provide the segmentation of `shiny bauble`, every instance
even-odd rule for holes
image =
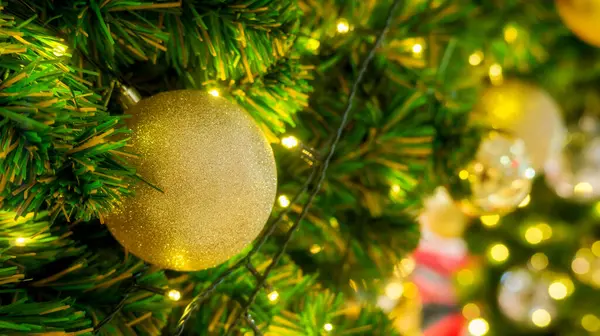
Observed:
[[[261,231],[270,214],[275,198],[277,182],[275,161],[271,147],[255,122],[240,108],[224,99],[197,90],[183,90],[161,93],[143,100],[127,111],[131,116],[127,122],[132,131],[131,150],[140,156],[132,162],[142,180],[149,182],[135,185],[135,196],[124,200],[117,210],[107,218],[106,223],[113,236],[131,253],[152,264],[165,268],[183,271],[202,270],[222,263],[241,251],[254,240]]]
[[[524,267],[517,267],[509,270],[502,275],[498,293],[498,305],[500,310],[506,317],[520,325],[525,326],[542,328],[547,327],[556,316],[557,312],[556,301],[549,295],[549,288],[551,280],[547,273],[532,271]]]
[[[482,141],[474,159],[461,174],[461,178],[467,179],[471,190],[471,196],[462,202],[462,208],[468,215],[505,214],[514,210],[527,196],[531,190],[532,180],[535,176],[535,170],[531,167],[528,155],[523,141],[508,134],[491,131]]]
[[[556,0],[556,7],[565,25],[577,36],[582,40],[593,46],[600,47],[600,0]]]
[[[559,107],[550,95],[541,88],[514,80],[498,86],[493,86],[484,91],[473,117],[483,123],[497,129],[507,130],[523,141],[530,156],[532,167],[538,171],[542,170],[547,160],[560,152],[564,143],[566,131]]]
[[[424,207],[419,216],[419,222],[433,233],[444,238],[450,238],[461,237],[468,223],[467,217],[452,198],[444,187],[438,187],[435,191],[433,195],[424,200]]]
[[[546,172],[545,178],[548,185],[555,190],[556,194],[563,198],[583,202],[600,201],[600,129],[596,120],[590,117],[585,117],[580,120],[579,125],[571,127],[567,140],[567,144],[561,153],[547,162],[545,170]]]

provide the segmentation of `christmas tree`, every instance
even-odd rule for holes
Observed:
[[[415,266],[411,254],[420,242],[419,216],[425,199],[441,186],[453,194],[451,203],[474,219],[465,237],[473,252],[489,258],[458,272],[457,282],[463,306],[465,334],[596,333],[600,328],[594,288],[598,286],[598,211],[593,202],[596,170],[576,182],[572,176],[591,162],[573,164],[567,174],[561,160],[553,174],[547,163],[576,156],[593,143],[598,102],[600,8],[591,6],[582,11],[568,1],[533,3],[526,1],[408,0],[178,0],[135,1],[125,0],[33,1],[13,0],[1,4],[0,159],[0,235],[2,247],[0,326],[1,334],[112,335],[198,334],[205,335],[413,335],[400,309],[390,310],[417,296],[415,286],[407,277]],[[542,114],[538,124],[511,129],[509,112],[490,113],[485,94],[514,84],[513,92],[550,102],[555,119]],[[509,267],[520,267],[549,298],[521,317],[504,312],[498,290]],[[493,135],[510,144],[509,156],[480,155]],[[460,235],[441,214],[430,229],[444,237]],[[563,149],[561,124],[580,125],[570,129],[569,146]],[[488,181],[507,181],[513,181],[489,193]],[[515,312],[526,304],[509,298]],[[510,171],[484,166],[499,162]],[[527,153],[511,151],[522,142]],[[529,195],[535,167],[538,177]]]

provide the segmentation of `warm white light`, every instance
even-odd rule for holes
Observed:
[[[216,97],[218,97],[220,95],[219,91],[215,89],[210,89],[208,93],[213,96]]]
[[[488,227],[493,227],[497,225],[500,219],[500,216],[497,214],[493,214],[495,215],[484,215],[480,217],[482,224]]]
[[[486,334],[489,330],[489,325],[487,321],[485,319],[481,318],[477,318],[469,322],[468,329],[469,333],[474,336],[482,336]]]
[[[556,300],[561,300],[567,297],[568,293],[568,290],[565,284],[559,281],[558,281],[551,283],[548,289],[548,292],[551,297]]]
[[[491,81],[493,85],[498,85],[502,84],[503,80],[503,72],[502,67],[500,64],[496,63],[492,65],[491,65],[489,69],[489,76]]]
[[[289,149],[293,148],[297,146],[298,146],[299,142],[297,138],[293,136],[287,136],[281,139],[281,144],[285,147]]]
[[[504,30],[504,37],[505,41],[509,43],[513,43],[517,39],[518,35],[518,30],[513,26],[506,26]]]
[[[543,233],[537,226],[533,226],[526,229],[525,234],[525,238],[528,243],[534,245],[539,244],[543,239]]]
[[[291,203],[289,199],[286,195],[280,195],[278,198],[279,205],[282,207],[288,207],[290,204]]]
[[[573,190],[575,194],[582,196],[588,195],[592,193],[593,191],[593,187],[590,183],[586,182],[580,182],[575,185]]]
[[[345,19],[339,19],[337,22],[336,28],[339,33],[346,33],[348,32],[350,28],[347,20]]]
[[[581,275],[588,273],[590,270],[591,266],[589,261],[583,257],[578,257],[573,260],[571,265],[573,272],[574,272]]]
[[[549,312],[544,309],[538,309],[534,311],[533,311],[531,315],[531,319],[534,325],[541,328],[546,327],[550,324],[552,319],[549,313]]]
[[[591,333],[595,332],[600,331],[600,319],[596,316],[592,314],[587,314],[582,317],[581,322],[582,327],[587,331]]]
[[[473,66],[476,66],[480,64],[483,60],[483,53],[480,51],[476,51],[478,52],[475,52],[469,56],[469,64]]]
[[[465,180],[468,179],[470,174],[469,173],[467,170],[461,170],[459,173],[459,177],[461,180]]]
[[[53,54],[58,57],[64,56],[65,55],[67,51],[67,47],[61,44],[57,44],[53,49]]]
[[[501,263],[507,260],[509,256],[509,250],[505,245],[501,243],[497,243],[492,246],[491,247],[488,252],[488,256],[492,259],[491,260],[496,262]]]
[[[15,245],[18,246],[25,246],[28,240],[28,239],[23,237],[19,237],[15,239]]]
[[[324,328],[324,330],[328,331],[328,332],[333,330],[333,325],[330,323],[326,323],[323,328]]]
[[[404,291],[404,287],[402,283],[398,282],[391,282],[386,286],[385,291],[386,296],[390,298],[395,300],[400,298],[402,295]]]
[[[547,256],[543,253],[540,252],[536,253],[531,257],[530,262],[531,265],[535,270],[540,271],[544,269],[548,266],[549,261]]]
[[[530,204],[531,198],[529,194],[528,194],[518,206],[519,208],[523,208]]]
[[[412,48],[412,52],[416,54],[420,54],[423,50],[423,46],[421,44],[415,43],[417,44],[414,44]]]
[[[310,248],[310,252],[313,254],[315,254],[319,253],[322,249],[322,247],[321,246],[317,244],[313,244]]]
[[[272,292],[268,294],[268,299],[272,302],[277,301],[279,297],[279,293],[276,291],[272,291]]]
[[[536,173],[535,169],[530,167],[526,169],[524,174],[526,178],[531,179],[533,179],[535,177]]]
[[[175,301],[176,301],[180,300],[181,296],[181,294],[178,290],[172,289],[167,294],[170,300]]]
[[[477,304],[473,303],[467,303],[462,309],[462,314],[465,318],[470,319],[475,319],[479,317],[481,313],[479,308]]]

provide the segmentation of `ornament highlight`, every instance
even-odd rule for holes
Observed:
[[[473,117],[476,120],[497,129],[510,131],[516,137],[522,140],[530,157],[532,167],[537,170],[541,170],[548,159],[559,153],[563,147],[566,131],[559,107],[549,94],[540,88],[518,81],[512,80],[498,86],[493,86],[484,91]]]
[[[424,200],[424,208],[419,217],[419,222],[426,227],[432,232],[441,237],[448,238],[452,238],[461,237],[468,223],[466,215],[460,209],[444,187],[438,187],[432,196]]]
[[[551,297],[548,289],[550,285],[550,273],[546,273],[534,272],[524,267],[517,267],[509,270],[502,275],[498,293],[498,302],[500,310],[505,316],[518,324],[531,327],[545,327],[549,325],[552,319],[556,317],[557,312],[556,303]]]
[[[594,118],[589,117],[585,117],[580,120],[579,125],[571,127],[566,145],[562,152],[547,162],[546,167],[546,181],[549,186],[554,189],[557,195],[563,198],[583,202],[600,201],[600,126]]]
[[[576,35],[582,40],[596,47],[600,47],[600,1],[596,0],[556,0],[556,5],[558,12],[566,26]]]
[[[572,261],[571,266],[576,278],[583,283],[587,284],[595,288],[600,289],[600,253],[593,249],[594,245],[592,245],[592,249],[588,248],[582,248],[577,251]],[[596,244],[600,244],[597,241]]]
[[[509,135],[497,132],[491,132],[481,143],[474,159],[465,170],[468,174],[467,178],[471,191],[471,196],[462,202],[462,208],[468,215],[504,214],[515,210],[519,205],[529,194],[536,171],[530,166],[530,162],[523,142]]]
[[[275,198],[277,183],[275,162],[271,148],[258,126],[244,111],[222,98],[214,97],[200,91],[183,90],[161,93],[143,100],[128,111],[132,116],[127,122],[133,132],[130,144],[139,158],[132,161],[142,179],[163,190],[159,191],[145,183],[135,185],[136,196],[126,200],[106,221],[110,232],[130,252],[148,262],[164,268],[185,271],[201,270],[220,264],[243,250],[261,231],[270,214]]]

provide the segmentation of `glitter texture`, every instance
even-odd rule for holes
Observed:
[[[258,126],[246,113],[223,98],[214,97],[200,91],[183,90],[162,93],[143,100],[128,111],[132,116],[127,122],[133,133],[130,143],[140,157],[133,162],[141,176],[164,191],[164,194],[143,183],[135,185],[136,196],[125,200],[121,207],[107,219],[107,226],[116,239],[133,254],[160,267],[183,271],[201,270],[220,264],[241,251],[260,233],[270,214],[275,197],[277,184],[276,168],[272,150]]]

